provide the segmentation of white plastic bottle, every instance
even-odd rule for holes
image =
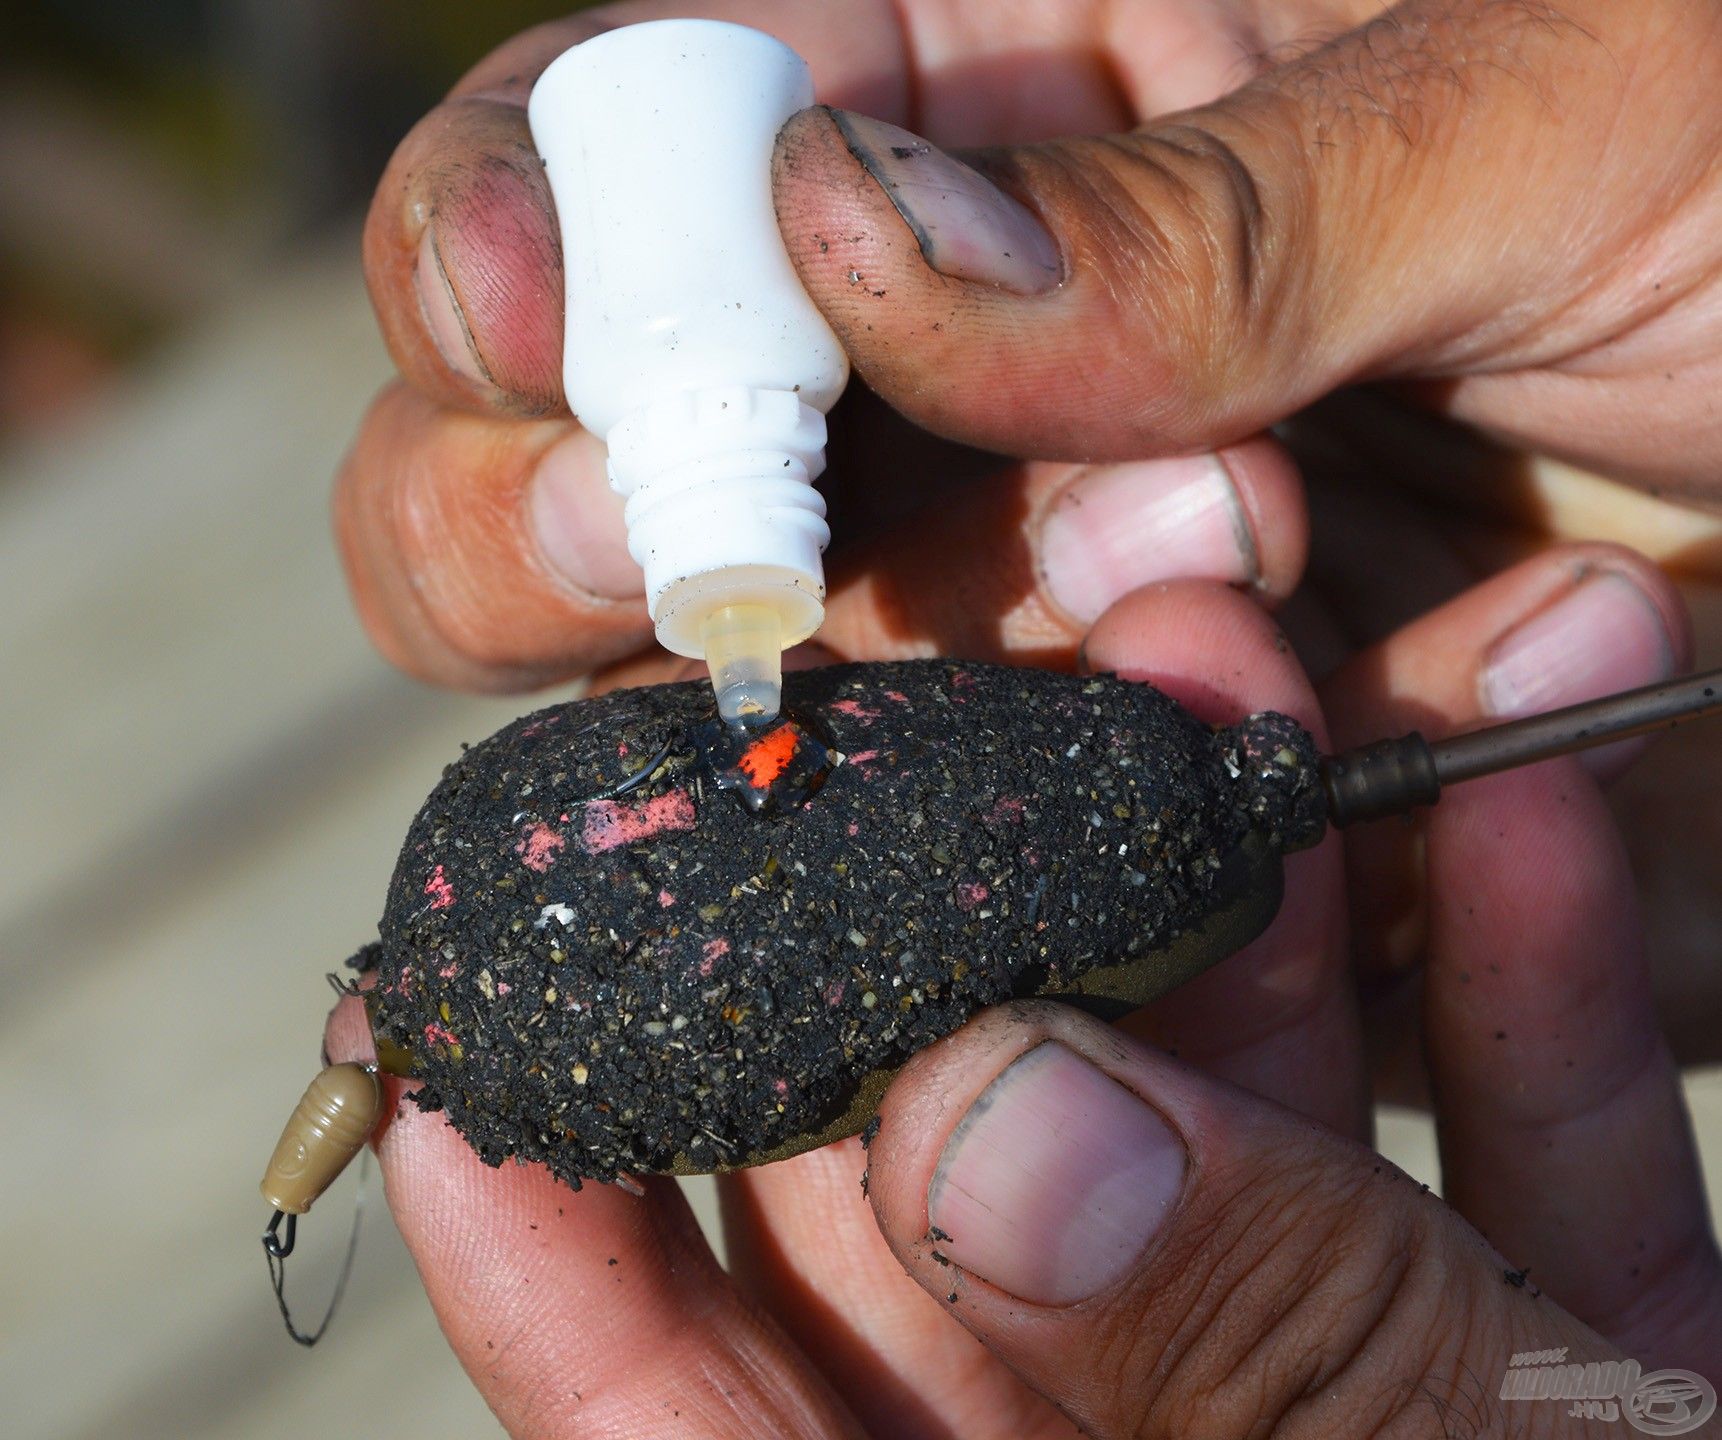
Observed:
[[[792,50],[759,31],[720,22],[678,19],[620,27],[569,49],[546,69],[529,97],[528,119],[556,201],[566,270],[565,388],[576,418],[608,443],[611,484],[625,497],[630,553],[642,567],[658,640],[671,652],[707,660],[723,717],[732,723],[774,717],[781,701],[781,650],[810,636],[823,621],[825,505],[812,483],[824,468],[825,415],[844,387],[849,369],[842,347],[801,286],[778,233],[769,171],[775,136],[786,120],[814,100],[807,66]]]

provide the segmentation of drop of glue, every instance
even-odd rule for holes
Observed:
[[[701,728],[696,737],[699,750],[709,765],[719,788],[734,795],[752,814],[766,817],[791,812],[807,803],[844,758],[803,723],[783,715],[761,726],[734,726],[715,719]]]

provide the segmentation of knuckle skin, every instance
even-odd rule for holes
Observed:
[[[1123,416],[1143,447],[1174,449],[1235,438],[1272,418],[1263,380],[1300,341],[1307,310],[1299,263],[1306,203],[1299,178],[1304,167],[1284,140],[1254,132],[1231,140],[1199,114],[1180,122],[1060,147],[1071,195],[1062,209],[1074,219],[1073,270],[1091,278],[1103,330],[1126,337],[1132,351],[1152,368],[1118,367],[1112,353],[1091,355],[1089,383],[1114,393],[1108,407]]]
[[[1459,1321],[1490,1312],[1454,1278],[1469,1272],[1449,1253],[1460,1225],[1397,1169],[1358,1150],[1356,1164],[1336,1167],[1322,1145],[1313,1156],[1302,1131],[1250,1149],[1231,1170],[1216,1167],[1196,1175],[1171,1239],[1120,1293],[1104,1298],[1092,1323],[1096,1347],[1091,1373],[1124,1378],[1101,1402],[1110,1431],[1130,1435],[1377,1434],[1418,1396],[1405,1380],[1445,1366]]]

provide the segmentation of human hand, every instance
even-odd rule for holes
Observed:
[[[595,1184],[575,1195],[536,1167],[485,1168],[439,1115],[400,1105],[378,1143],[388,1198],[452,1346],[513,1435],[1017,1437],[1092,1436],[1431,1433],[1577,1433],[1556,1406],[1495,1399],[1512,1354],[1565,1346],[1576,1361],[1620,1356],[1718,1374],[1722,1280],[1674,1068],[1654,1025],[1626,864],[1592,781],[1576,759],[1456,788],[1434,812],[1427,840],[1433,899],[1424,1038],[1438,1087],[1447,1206],[1368,1151],[1366,1087],[1350,984],[1337,844],[1291,858],[1286,910],[1263,939],[1115,1031],[1055,1005],[1003,1006],[911,1061],[889,1091],[869,1155],[854,1141],[721,1180],[731,1274],[718,1269],[672,1182],[648,1179],[642,1198]],[[1267,615],[1223,587],[1183,583],[1140,591],[1107,613],[1087,640],[1092,665],[1159,684],[1217,722],[1269,705],[1321,728],[1315,697]],[[1511,607],[1486,590],[1429,619],[1454,654],[1478,654]],[[326,1045],[333,1060],[367,1057],[362,1007],[347,1000],[334,1015]],[[1383,673],[1414,663],[1428,633],[1383,643]]]
[[[989,185],[930,153],[895,157],[871,122],[808,111],[785,131],[777,189],[789,249],[869,385],[930,431],[1031,463],[1002,463],[929,441],[859,395],[835,423],[833,503],[839,536],[826,641],[843,654],[951,651],[1068,658],[1080,627],[1136,583],[1205,574],[1282,597],[1296,580],[1304,534],[1295,481],[1281,453],[1249,434],[1335,386],[1364,376],[1436,381],[1422,393],[1452,413],[1679,493],[1716,474],[1718,348],[1705,323],[1718,281],[1715,77],[1722,34],[1703,0],[1623,6],[1600,0],[1449,0],[1382,11],[1374,0],[1200,6],[1181,0],[1012,12],[957,2],[811,7],[775,0],[730,0],[693,9],[770,28],[809,57],[824,99],[966,145],[1140,128],[1127,136],[989,152],[983,166],[1041,217],[1000,201],[1013,256],[986,250]],[[367,271],[385,333],[407,380],[379,399],[342,474],[338,525],[363,616],[389,655],[421,675],[496,688],[577,674],[638,649],[650,632],[596,443],[560,417],[560,259],[548,193],[525,128],[524,99],[543,64],[597,27],[686,10],[660,3],[608,7],[528,32],[483,62],[404,142],[378,192],[367,234]],[[926,254],[852,140],[930,239]],[[949,175],[949,185],[897,185],[915,168]],[[1149,459],[1218,448],[1222,461]]]
[[[627,566],[621,564],[619,509],[603,488],[597,446],[564,419],[544,418],[557,407],[560,287],[546,200],[519,109],[535,69],[580,36],[570,25],[524,37],[468,80],[465,98],[442,108],[405,145],[385,184],[368,237],[374,290],[393,346],[419,393],[397,388],[375,410],[342,480],[342,537],[368,621],[388,651],[420,673],[485,686],[525,684],[578,672],[636,650],[650,633]],[[1025,1388],[953,1328],[891,1264],[851,1189],[860,1160],[845,1146],[727,1184],[733,1250],[747,1286],[795,1330],[792,1348],[779,1331],[748,1317],[727,1282],[716,1276],[671,1198],[655,1192],[643,1208],[609,1193],[578,1197],[579,1231],[525,1232],[522,1206],[545,1218],[569,1198],[529,1172],[486,1172],[433,1117],[408,1118],[383,1142],[403,1225],[459,1348],[498,1410],[526,1433],[556,1433],[555,1423],[579,1413],[567,1377],[591,1376],[615,1428],[637,1434],[660,1414],[664,1385],[702,1369],[742,1398],[721,1421],[701,1412],[715,1434],[747,1427],[818,1433],[842,1405],[890,1434],[904,1408],[949,1432],[985,1433],[966,1423],[975,1416],[1007,1433],[1060,1433],[1033,1384],[1043,1379],[1061,1403],[1082,1405],[1042,1371]],[[1294,475],[1267,441],[1222,447],[1218,485],[1212,465],[1156,460],[1096,466],[1034,460],[997,466],[903,426],[863,393],[833,424],[848,425],[856,475],[833,477],[840,533],[853,539],[834,556],[831,619],[823,638],[852,658],[934,650],[1057,661],[1069,658],[1084,623],[1139,582],[1201,575],[1279,598],[1290,589],[1301,564],[1303,528]],[[1154,1034],[1241,1085],[1265,1092],[1347,1135],[1359,1134],[1363,1109],[1329,854],[1303,860],[1289,916],[1273,939],[1157,1008]],[[1220,365],[1254,363],[1254,347],[1274,336],[1215,325],[1203,307],[1228,292],[1180,273],[1226,253],[1223,234],[1202,241],[1200,206],[1177,216],[1191,225],[1177,250],[1158,252],[1169,283],[1122,288],[1162,307],[1180,366],[1205,325],[1224,342],[1165,413],[1204,411],[1216,439],[1194,442],[1153,407],[1099,414],[1080,388],[1110,375],[1166,383],[1166,367],[1140,364],[1139,336],[1099,330],[1037,412],[1032,386],[1014,395],[1019,412],[986,423],[1045,420],[1048,443],[1063,446],[1066,413],[1084,420],[1084,446],[1068,455],[1109,457],[1120,433],[1133,445],[1136,431],[1107,424],[1148,420],[1147,455],[1248,434]],[[1027,57],[988,54],[956,26],[914,46],[916,82],[940,139],[1026,139],[1059,130],[1105,129],[1136,118],[1096,76],[1093,48],[1031,36]],[[1599,1203],[1583,1226],[1550,1214],[1533,1182],[1547,1172],[1510,1167],[1504,1193],[1538,1200],[1493,1238],[1540,1274],[1569,1274],[1553,1291],[1646,1358],[1685,1353],[1586,1270],[1603,1247],[1525,1242],[1603,1233],[1636,1196],[1598,1192],[1587,1172],[1580,1199]],[[895,33],[872,10],[750,6],[727,13],[766,25],[804,51],[832,101],[881,114],[904,114],[905,71]],[[1699,1298],[1672,1300],[1668,1281],[1634,1294],[1664,1322],[1683,1313],[1713,1327],[1714,1254],[1692,1240],[1696,1185],[1678,1132],[1678,1100],[1656,1077],[1667,1058],[1650,1042],[1645,1075],[1632,1087],[1673,1175],[1651,1236],[1671,1271]],[[969,300],[962,327],[930,349],[898,346],[896,372],[876,363],[885,348],[881,336],[860,368],[889,398],[935,398],[984,334],[986,306],[1029,302],[985,286],[920,274],[923,295],[946,288]],[[1164,678],[1199,703],[1241,698],[1233,665],[1241,631],[1182,612],[1193,645],[1214,647],[1194,686],[1179,686],[1174,626],[1154,638]],[[636,1266],[646,1297],[594,1330],[616,1277],[592,1263],[584,1244],[618,1236],[629,1248],[610,1252]],[[1265,354],[1300,386],[1301,344],[1312,348],[1313,373],[1344,377],[1334,356],[1293,324]],[[1058,80],[1035,89],[1023,111],[1002,115],[984,105],[1000,74],[1017,65]],[[1563,993],[1547,958],[1531,968],[1540,986],[1530,995],[1496,995],[1514,1013],[1542,1014]],[[1275,6],[1277,30],[1259,34],[1261,49],[1305,33],[1329,8]],[[1137,72],[1166,82],[1146,110],[1208,95],[1168,87],[1194,71],[1166,63]],[[559,1287],[528,1330],[518,1309],[520,1281]],[[1438,369],[1441,353],[1407,341],[1404,370],[1383,364],[1381,374]],[[1369,271],[1376,287],[1368,314],[1399,314],[1405,298],[1378,292],[1394,276]],[[995,333],[1036,365],[1050,352],[1007,325]],[[1412,296],[1412,319],[1442,320],[1440,287]],[[414,281],[423,276],[430,299],[460,297],[428,328]],[[1626,1038],[1654,1034],[1654,1024],[1630,1004],[1612,1018],[1630,1021]],[[1058,1370],[1094,1383],[1069,1348],[1048,1351]],[[519,1336],[506,1364],[491,1363],[481,1341]],[[1253,404],[1272,390],[1266,370],[1237,392]],[[1242,1123],[1224,1106],[1203,1113],[1224,1133]],[[874,281],[888,296],[853,295],[850,303],[887,308],[893,282]],[[561,540],[543,544],[532,527],[547,512]],[[1131,1401],[1146,1391],[1093,1389],[1090,1399]],[[1482,1286],[1478,1314],[1497,1315],[1501,1298]],[[965,115],[991,117],[991,133],[961,131]],[[967,372],[1000,399],[996,369]],[[1218,320],[1250,321],[1249,308],[1219,306]],[[914,269],[913,248],[898,244],[886,257]],[[1343,1164],[1305,1131],[1310,1152]],[[466,1207],[479,1206],[481,1252]],[[427,242],[424,221],[435,210],[438,239]],[[1069,343],[1070,327],[1047,331],[1047,340]],[[910,12],[952,19],[954,7]],[[1176,6],[1151,7],[1160,18],[1182,14]],[[885,1152],[874,1181],[886,1193]],[[1184,1135],[1199,1163],[1200,1136]]]
[[[1312,544],[1304,585],[1280,616],[1302,660],[1322,681],[1323,701],[1338,745],[1368,742],[1393,722],[1437,737],[1722,663],[1722,518],[1673,506],[1542,457],[1511,453],[1378,394],[1354,392],[1301,417],[1287,432],[1309,486]],[[1722,972],[1715,963],[1722,922],[1722,769],[1716,763],[1719,732],[1699,724],[1641,742],[1592,753],[1585,764],[1605,786],[1637,877],[1660,1016],[1677,1056],[1688,1065],[1722,1057]],[[1415,1018],[1426,923],[1421,818],[1349,836],[1354,955],[1369,1005],[1371,1041],[1399,1067],[1398,1099],[1421,1097]],[[1456,594],[1535,556],[1543,562],[1522,571],[1518,607],[1489,637],[1485,650],[1541,635],[1533,676],[1502,684],[1483,652],[1452,653],[1434,630],[1419,674],[1396,677],[1408,701],[1390,717],[1346,678],[1371,671],[1376,644]],[[1667,569],[1665,574],[1597,536],[1626,539]],[[1610,592],[1621,605],[1587,608],[1586,599]],[[1588,643],[1593,624],[1609,629],[1612,643]]]

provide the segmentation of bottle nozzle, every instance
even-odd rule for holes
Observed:
[[[760,604],[736,604],[719,608],[708,615],[701,626],[701,643],[714,688],[719,715],[727,725],[751,727],[775,721],[781,709],[783,632],[780,616],[774,608]]]

